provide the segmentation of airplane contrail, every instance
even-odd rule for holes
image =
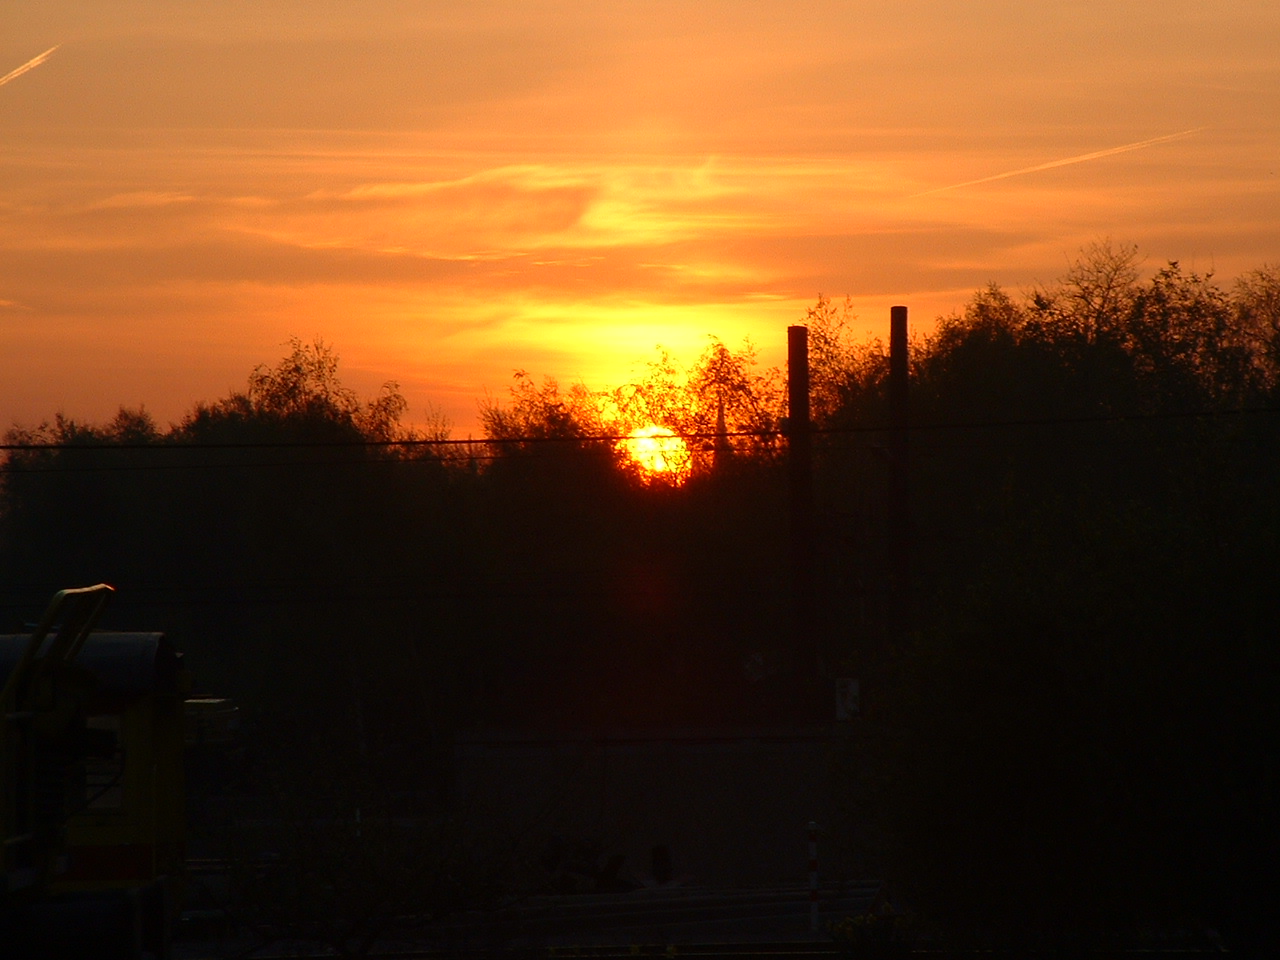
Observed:
[[[931,189],[910,195],[910,198],[917,198],[942,192],[1032,173],[1106,157],[1180,139],[1209,128],[1199,127],[1175,133],[1072,157],[1057,160],[981,178]]]
[[[45,62],[51,55],[55,51],[59,48],[60,44],[54,46],[23,64],[0,78],[0,86],[4,85]]]

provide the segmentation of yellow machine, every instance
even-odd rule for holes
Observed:
[[[191,685],[180,656],[162,634],[94,632],[92,628],[113,590],[102,584],[58,592],[41,622],[31,635],[0,636],[0,773],[4,883],[0,890],[0,942],[10,956],[169,957],[184,856],[184,698]]]

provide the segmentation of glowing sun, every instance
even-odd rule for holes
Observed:
[[[667,428],[653,425],[633,430],[623,442],[623,447],[634,463],[650,476],[670,479],[680,483],[687,475],[691,464],[690,452],[683,439]]]

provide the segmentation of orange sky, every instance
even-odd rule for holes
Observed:
[[[1078,247],[1103,236],[1139,244],[1150,268],[1171,257],[1224,278],[1280,257],[1280,5],[1273,0],[1060,2],[816,2],[812,0],[273,1],[44,0],[0,7],[0,77],[57,44],[48,60],[0,86],[0,427],[65,414],[95,420],[144,402],[163,424],[243,383],[253,365],[278,359],[288,336],[323,337],[340,353],[348,381],[364,393],[398,378],[418,421],[433,404],[465,435],[475,429],[476,398],[503,392],[515,367],[597,387],[620,383],[661,344],[691,358],[711,332],[734,344],[749,335],[767,363],[782,363],[785,330],[820,293],[854,297],[862,329],[883,333],[891,303],[908,303],[921,327],[992,278],[1014,289],[1058,276]],[[1002,179],[988,178],[1191,130],[1187,136]]]

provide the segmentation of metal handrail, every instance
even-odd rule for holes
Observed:
[[[11,673],[0,696],[0,713],[9,713],[20,695],[22,686],[34,662],[41,660],[71,662],[80,653],[90,633],[114,591],[110,584],[100,583],[89,587],[63,589],[54,595],[42,619],[33,632],[18,663]],[[48,650],[41,657],[40,650],[60,618],[64,618]]]

